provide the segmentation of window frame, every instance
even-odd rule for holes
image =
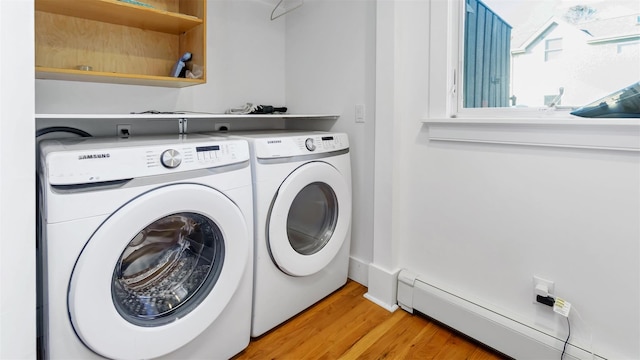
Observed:
[[[569,113],[577,107],[573,106],[561,106],[547,107],[543,106],[523,108],[500,107],[488,108],[465,108],[463,96],[464,60],[464,35],[466,0],[441,0],[436,2],[440,6],[432,6],[431,20],[435,21],[440,17],[445,17],[447,24],[447,38],[446,51],[448,59],[447,84],[448,93],[445,110],[447,118],[500,118],[531,119],[548,118],[568,120],[575,119],[585,119]],[[434,48],[431,44],[431,60],[434,60]],[[606,120],[598,119],[587,119],[591,121],[607,122]],[[432,71],[431,76],[435,75]]]
[[[563,50],[563,38],[559,37],[555,37],[557,38],[545,39],[545,48],[544,52],[545,56],[545,62],[554,61],[558,59],[559,56],[562,56],[561,54]],[[556,48],[549,48],[549,44],[554,44],[555,42],[559,42],[560,46]],[[550,54],[554,54],[554,56],[558,56],[558,57],[549,57]]]
[[[464,11],[467,0],[432,0],[429,6],[429,29],[427,41],[429,45],[428,96],[426,106],[426,115],[421,122],[429,128],[429,141],[515,145],[564,149],[581,149],[632,152],[640,152],[640,118],[586,118],[570,115],[571,107],[505,108],[464,108],[461,93],[461,74],[458,70],[463,68],[464,59],[462,50],[464,46]]]

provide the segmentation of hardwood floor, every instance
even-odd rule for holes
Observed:
[[[366,288],[350,279],[345,286],[305,311],[257,339],[253,339],[247,348],[232,360],[259,359],[328,359],[444,359],[497,360],[505,357],[465,337],[422,316],[410,314],[400,309],[391,313],[364,298]]]

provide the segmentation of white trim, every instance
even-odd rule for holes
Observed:
[[[404,270],[399,273],[399,294],[398,301],[404,305],[410,305],[401,307],[411,313],[414,309],[471,337],[511,357],[518,359],[560,359],[565,339],[553,336],[506,315],[500,313],[444,289],[428,283],[408,271]],[[592,357],[592,353],[569,342],[564,359],[603,359],[597,354]]]
[[[364,294],[364,298],[365,298],[370,301],[383,308],[390,312],[394,312],[399,308],[397,304],[388,304],[381,300],[375,297],[368,292]]]
[[[430,141],[447,141],[517,145],[608,150],[640,152],[640,119],[556,119],[528,118],[524,119],[454,119],[422,120],[428,128]]]
[[[134,120],[137,119],[180,119],[184,118],[193,119],[261,119],[270,118],[293,119],[330,119],[335,120],[339,118],[339,115],[333,114],[293,114],[285,113],[263,114],[248,114],[244,115],[232,114],[208,113],[194,112],[184,112],[186,113],[160,114],[141,114],[137,113],[133,114],[35,114],[35,118],[39,120],[56,119],[128,119]]]
[[[361,284],[364,286],[368,286],[368,281],[369,263],[363,261],[363,260],[350,256],[349,261],[348,278]]]
[[[629,42],[640,39],[640,34],[629,34],[627,35],[621,35],[617,36],[603,37],[597,38],[590,40],[587,41],[588,44],[594,44],[613,41],[627,41]]]
[[[391,312],[393,312],[398,309],[397,300],[397,277],[400,270],[390,271],[373,264],[369,264],[368,288],[368,292],[363,296],[367,299]]]
[[[513,125],[568,125],[625,126],[640,128],[640,118],[600,118],[566,117],[562,118],[550,117],[546,117],[502,118],[496,117],[474,118],[470,117],[460,118],[443,118],[423,119],[422,122],[426,124],[490,124]]]
[[[512,54],[518,54],[525,53],[530,45],[544,34],[551,26],[556,25],[560,25],[556,18],[551,18],[532,35],[528,38],[517,48],[511,51]]]

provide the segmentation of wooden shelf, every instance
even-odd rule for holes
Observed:
[[[35,0],[35,74],[37,79],[45,79],[154,86],[178,88],[206,83],[206,0],[141,0],[153,7],[142,6],[116,0]],[[169,76],[174,65],[187,51],[193,54],[190,65],[199,65],[203,75],[198,79],[176,78]],[[91,66],[91,71],[75,70],[80,66]]]
[[[72,1],[50,0],[35,0],[35,10],[54,14],[63,15],[108,23],[178,35],[203,24],[203,20],[193,16],[145,7],[115,0],[76,0]]]
[[[108,72],[88,71],[42,67],[36,67],[36,79],[43,79],[92,82],[137,85],[155,86],[175,88],[180,88],[206,83],[201,79],[192,79],[133,74],[112,73]]]

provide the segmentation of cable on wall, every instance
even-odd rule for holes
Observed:
[[[280,6],[283,2],[285,0],[279,0],[279,1],[271,13],[270,20],[272,21],[294,10],[298,8],[304,4],[304,0],[301,0],[300,4],[290,9],[288,9],[281,13],[275,16],[274,15],[276,11]]]

